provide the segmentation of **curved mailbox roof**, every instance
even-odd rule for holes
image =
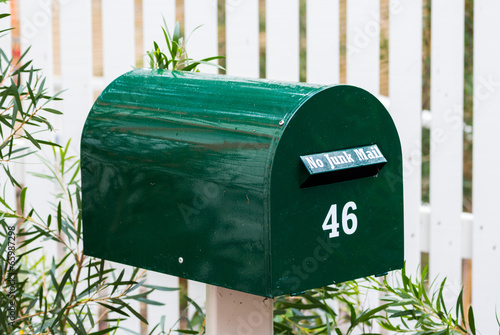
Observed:
[[[82,136],[82,185],[85,252],[90,255],[263,296],[276,296],[373,274],[379,274],[402,266],[403,222],[400,143],[392,119],[378,100],[364,90],[350,86],[325,86],[244,79],[225,76],[139,69],[123,75],[108,86],[97,100],[88,117]]]

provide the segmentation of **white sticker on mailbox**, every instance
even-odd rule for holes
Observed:
[[[352,211],[357,209],[356,203],[352,201],[348,201],[344,206],[342,210],[342,229],[344,233],[348,235],[352,235],[357,229],[357,223],[358,223],[356,215]],[[340,225],[337,218],[337,204],[332,204],[323,223],[322,227],[324,231],[330,231],[329,236],[330,238],[334,238],[339,236],[339,231]]]

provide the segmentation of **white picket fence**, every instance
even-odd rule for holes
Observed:
[[[405,202],[405,256],[409,270],[416,272],[421,260],[421,252],[428,252],[431,276],[448,276],[449,293],[458,294],[462,285],[462,259],[472,259],[472,299],[479,331],[483,334],[498,333],[494,310],[500,303],[500,222],[497,208],[500,198],[499,154],[496,149],[500,139],[500,54],[500,2],[496,0],[475,0],[474,79],[474,137],[473,214],[462,214],[463,108],[464,0],[446,0],[432,1],[432,46],[431,91],[432,99],[430,195],[431,205],[421,209],[421,172],[422,0],[390,0],[389,67],[389,109],[396,122],[403,146]],[[144,43],[142,51],[149,50],[153,40],[160,40],[162,16],[171,28],[176,18],[176,0],[142,0],[142,27],[135,27],[134,0],[102,0],[103,78],[93,76],[92,0],[16,0],[19,12],[21,51],[32,45],[30,56],[49,78],[49,86],[67,89],[61,108],[65,114],[63,121],[55,121],[63,140],[73,138],[72,147],[77,152],[83,123],[94,99],[94,91],[101,88],[136,64],[135,29],[141,29]],[[380,21],[380,2],[373,0],[347,0],[347,83],[360,86],[377,95],[379,91]],[[268,79],[299,81],[299,0],[265,0],[266,69]],[[332,84],[339,83],[339,0],[307,0],[307,77],[310,82]],[[259,77],[259,0],[226,0],[225,7],[227,74],[248,77]],[[190,39],[188,46],[191,58],[199,58],[217,55],[218,49],[218,23],[217,0],[183,0],[185,31],[189,32],[199,25],[203,25]],[[150,324],[155,325],[163,314],[167,316],[167,325],[173,325],[178,317],[177,297],[175,293],[160,293],[151,299],[167,302],[166,307],[150,306],[148,312]],[[54,77],[53,16],[52,7],[56,4],[59,11],[60,78]],[[150,272],[149,283],[176,287],[177,278]],[[204,304],[204,285],[190,281],[189,293],[200,305]],[[47,184],[34,191],[31,179],[30,183],[33,200],[47,194]],[[126,327],[139,331],[138,323],[130,323]],[[6,50],[10,42],[3,37],[1,46]],[[215,72],[216,68],[206,67],[202,71]]]

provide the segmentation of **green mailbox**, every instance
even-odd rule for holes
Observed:
[[[371,275],[378,275],[403,267],[403,199],[401,147],[397,132],[389,113],[375,97],[362,89],[347,85],[328,86],[243,79],[226,76],[138,69],[119,77],[106,88],[95,103],[87,119],[82,137],[81,149],[84,252],[89,255],[252,294],[269,297],[298,293],[309,289]]]

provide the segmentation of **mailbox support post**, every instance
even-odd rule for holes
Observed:
[[[206,335],[273,335],[273,299],[263,297],[245,293],[211,285],[207,285],[206,314]]]

